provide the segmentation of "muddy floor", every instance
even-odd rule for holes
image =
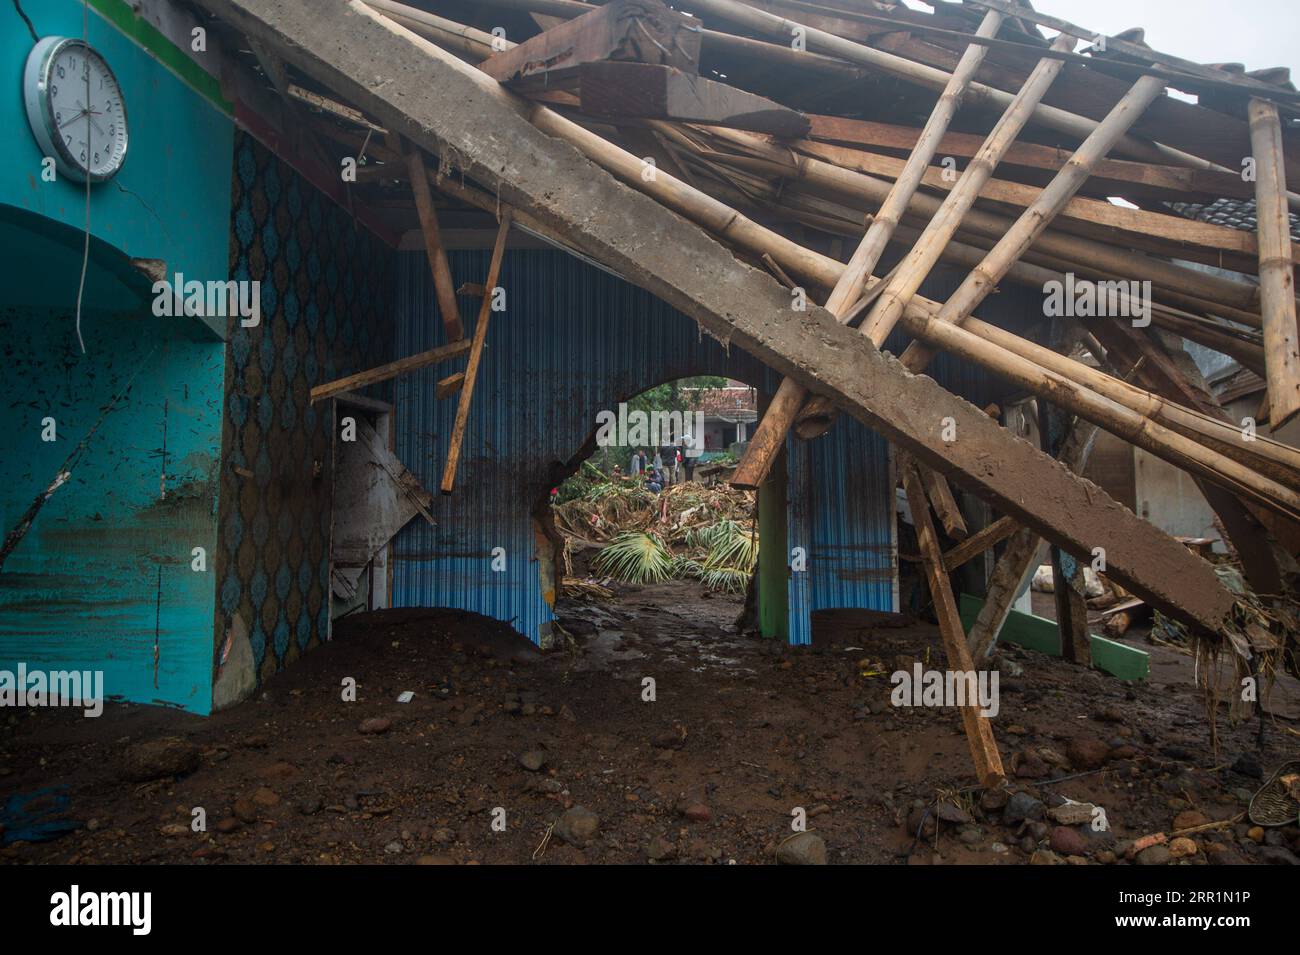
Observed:
[[[1010,793],[979,792],[956,710],[891,706],[891,671],[944,664],[935,627],[838,613],[818,622],[818,646],[793,649],[734,632],[739,601],[704,594],[696,583],[675,582],[648,589],[625,588],[614,602],[562,606],[561,619],[573,638],[564,648],[542,655],[501,623],[449,611],[391,611],[346,618],[333,640],[269,682],[255,699],[206,719],[155,707],[110,704],[98,720],[65,710],[27,710],[5,715],[0,736],[0,783],[5,863],[758,863],[813,861],[892,864],[1116,864],[1297,863],[1298,826],[1254,829],[1242,817],[1251,794],[1284,760],[1300,758],[1296,721],[1270,716],[1262,751],[1256,747],[1257,722],[1231,726],[1221,709],[1216,752],[1189,659],[1162,647],[1152,683],[1133,686],[1041,655],[1008,647],[998,656],[1000,700],[995,730],[1011,780]],[[1056,808],[1068,799],[1100,808],[1079,817]],[[1159,831],[1167,840],[1148,849],[1132,842]],[[356,682],[356,701],[342,699],[348,680]],[[811,838],[791,829],[802,819]]]

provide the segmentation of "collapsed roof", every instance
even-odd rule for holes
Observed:
[[[504,215],[493,268],[511,223],[590,258],[651,292],[787,376],[756,432],[735,481],[756,487],[790,432],[815,436],[840,412],[859,418],[905,452],[904,482],[943,518],[948,478],[986,500],[1023,539],[1004,554],[994,580],[1020,580],[1038,534],[1086,562],[1103,551],[1108,574],[1175,620],[1226,639],[1244,662],[1280,645],[1266,633],[1242,627],[1242,600],[1206,562],[1078,476],[1087,441],[1058,442],[1057,459],[1017,438],[991,417],[921,374],[938,350],[983,367],[1044,404],[1114,433],[1196,477],[1258,594],[1282,598],[1300,548],[1300,451],[1228,418],[1180,347],[1185,340],[1221,352],[1266,379],[1269,396],[1257,419],[1279,429],[1300,412],[1300,375],[1290,211],[1300,207],[1287,177],[1300,181],[1294,122],[1300,99],[1285,70],[1194,63],[1150,49],[1140,30],[1109,37],[1007,0],[936,1],[930,14],[884,0],[691,0],[675,9],[659,0],[482,0],[358,0],[321,4],[250,0],[197,0],[251,46],[261,69],[320,148],[338,158],[365,156],[356,191],[361,203],[409,194],[430,256],[449,345],[375,372],[383,377],[469,350],[475,370],[481,341],[466,343],[439,234],[438,215],[471,208]],[[977,318],[981,303],[1005,283],[1093,295],[1082,324],[1045,312],[1033,339]],[[969,638],[939,611],[949,655],[985,651],[1010,602],[991,598]],[[941,264],[960,267],[966,279],[946,302],[921,297],[919,286]],[[881,349],[896,327],[914,340],[897,358]],[[1249,221],[1201,213],[1254,202]],[[902,257],[891,270],[877,268],[891,245]],[[473,371],[466,371],[460,401],[472,400]]]

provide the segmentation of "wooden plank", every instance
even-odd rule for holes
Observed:
[[[465,379],[465,373],[461,371],[448,376],[438,381],[435,388],[435,395],[436,399],[444,399],[459,392],[463,387]]]
[[[1141,650],[1092,633],[1088,635],[1092,665],[1124,681],[1139,681],[1147,678],[1150,672],[1149,655]],[[1035,615],[1010,610],[1000,639],[1015,645],[1053,656],[1061,657],[1060,630],[1055,622]],[[985,602],[974,596],[962,593],[960,605],[962,624],[972,631],[979,616],[984,610]]]
[[[765,98],[729,85],[666,66],[639,63],[606,61],[585,63],[579,68],[579,91],[582,112],[598,118],[621,119],[659,119],[730,127],[767,133],[782,138],[798,138],[806,135],[810,127],[807,118],[800,113]]]
[[[698,72],[701,39],[698,19],[671,10],[659,0],[614,0],[609,3],[529,39],[512,48],[495,54],[481,63],[479,68],[497,80],[522,91],[532,89],[564,89],[577,82],[581,65],[610,59],[664,65],[694,73]]]
[[[1098,162],[1093,178],[1155,190],[1165,198],[1182,201],[1192,199],[1209,200],[1220,197],[1254,199],[1254,189],[1237,175],[1206,169],[1194,169],[1109,158]],[[921,129],[856,119],[808,114],[811,127],[809,138],[830,143],[879,149],[910,150],[914,147]],[[1018,141],[1010,147],[1001,164],[1053,171],[1064,168],[1073,150]],[[942,138],[937,151],[939,155],[967,158],[975,156],[984,140],[979,135],[949,132]]]
[[[832,288],[844,265],[791,244],[723,204],[662,173],[652,183],[643,179],[641,160],[543,106],[525,103],[460,59],[355,2],[306,8],[271,0],[198,0],[237,30],[268,40],[295,66],[435,155],[453,150],[464,174],[508,201],[528,228],[582,251],[787,377],[834,398],[840,407],[946,476],[960,475],[964,488],[1081,555],[1103,545],[1111,577],[1176,619],[1217,631],[1228,621],[1235,600],[1207,564],[1095,488],[1004,430],[929,378],[912,375],[819,307],[791,318],[789,292],[767,274],[743,264],[705,230],[715,228],[742,250],[761,243],[792,273]],[[470,189],[459,191],[481,208],[496,208],[495,195]],[[938,423],[951,416],[962,439],[943,442]]]
[[[364,387],[456,357],[470,350],[471,344],[466,338],[461,340],[379,366],[317,386],[311,390],[309,401],[313,403],[353,389]]]
[[[951,572],[1015,534],[1020,528],[1020,524],[1011,517],[1003,516],[950,549],[943,555],[944,570]]]
[[[966,643],[965,632],[947,574],[943,567],[943,556],[931,517],[922,479],[915,462],[909,455],[902,455],[900,461],[907,497],[924,563],[925,571],[936,613],[949,669],[960,673],[976,673],[976,668]],[[961,717],[978,778],[984,786],[994,786],[1006,779],[990,720],[981,714],[977,703],[960,707]]]
[[[1258,254],[1257,239],[1251,233],[1229,227],[1141,209],[1130,209],[1104,201],[1075,195],[1058,211],[1061,217],[1118,231],[1128,235],[1109,235],[1112,241],[1156,239],[1169,243],[1194,245],[1215,252],[1235,252],[1254,257]],[[805,141],[792,144],[799,151],[847,169],[896,179],[904,169],[904,160],[847,147]],[[1045,190],[1037,186],[991,178],[979,190],[979,199],[1004,203],[1024,209],[1034,204]],[[927,187],[946,192],[952,191],[957,184],[946,179],[942,168],[930,167],[921,179]]]
[[[1276,105],[1260,99],[1252,99],[1249,104],[1251,144],[1256,170],[1258,248],[1266,370],[1271,426],[1276,432],[1300,412],[1300,335],[1298,331],[1292,244],[1286,194],[1287,180],[1280,121]]]
[[[939,517],[949,537],[959,541],[967,538],[969,532],[948,482],[943,476],[928,468],[921,467],[920,472],[926,494],[935,512]]]
[[[464,328],[455,294],[455,287],[446,252],[441,236],[437,215],[428,178],[428,172],[422,149],[400,141],[397,145],[405,151],[408,167],[408,173],[421,227],[421,231],[434,284],[439,309],[448,341],[456,341],[464,338]]]
[[[484,298],[478,315],[468,361],[460,391],[459,401],[440,488],[441,494],[448,495],[454,491],[456,473],[463,445],[475,385],[492,313],[492,290],[497,286],[507,239],[512,220],[512,210],[505,208],[502,215],[491,257],[488,274],[484,286],[488,293]]]

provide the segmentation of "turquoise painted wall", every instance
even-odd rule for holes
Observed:
[[[9,3],[0,12],[0,121],[12,137],[0,173],[0,361],[0,527],[7,533],[99,418],[101,411],[135,374],[134,383],[91,440],[70,481],[54,493],[0,573],[0,667],[101,668],[108,696],[174,705],[207,714],[211,704],[217,537],[217,501],[225,347],[217,335],[195,319],[153,317],[150,283],[128,263],[131,257],[160,259],[190,279],[225,279],[229,272],[230,188],[233,124],[229,116],[91,9],[89,40],[110,62],[123,88],[131,125],[128,161],[116,180],[91,189],[91,246],[82,319],[84,355],[74,331],[74,309],[82,261],[83,185],[41,181],[39,151],[29,133],[21,98],[21,75],[32,39]],[[44,0],[23,4],[40,34],[82,35],[82,5],[74,0]],[[192,548],[206,549],[207,571],[191,570]],[[55,418],[58,440],[42,441],[42,418]]]
[[[101,5],[118,15],[130,8],[121,0],[99,0],[89,9],[88,41],[105,57],[122,87],[129,124],[128,156],[120,174],[110,182],[92,188],[91,233],[134,258],[164,259],[169,275],[178,271],[200,280],[226,278],[229,232],[210,226],[228,220],[230,163],[233,135],[232,119],[160,63],[159,57],[172,58],[177,52],[159,37],[153,37],[154,53],[126,36],[94,8]],[[42,153],[30,132],[22,97],[22,69],[34,41],[11,3],[0,4],[0,127],[8,132],[5,161],[0,162],[0,202],[82,229],[85,221],[85,186],[71,181],[42,182]],[[83,4],[78,0],[30,0],[23,5],[39,35],[83,36]],[[24,304],[46,304],[49,291],[29,283],[25,291],[38,297]]]

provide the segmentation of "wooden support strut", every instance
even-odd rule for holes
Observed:
[[[960,674],[976,674],[976,666],[967,645],[958,607],[945,569],[936,531],[932,522],[922,480],[915,463],[908,455],[901,462],[905,489],[924,563],[925,570],[938,621],[949,669]],[[990,719],[981,715],[978,703],[969,702],[960,708],[963,725],[978,778],[983,786],[996,786],[1006,779]]]
[[[944,571],[951,572],[1000,543],[1017,532],[1020,527],[1019,523],[1012,518],[1004,516],[978,531],[943,554]]]
[[[459,401],[440,488],[441,494],[450,495],[454,490],[456,473],[461,453],[478,372],[492,312],[492,290],[497,286],[507,239],[512,220],[512,211],[507,207],[503,212],[492,252],[487,279],[484,284],[487,291],[479,311],[463,381],[460,390]]]
[[[464,339],[464,329],[454,291],[455,287],[445,248],[443,244],[423,153],[419,148],[404,142],[394,144],[405,150],[412,191],[420,221],[423,239],[435,287],[438,304],[448,342]]]

